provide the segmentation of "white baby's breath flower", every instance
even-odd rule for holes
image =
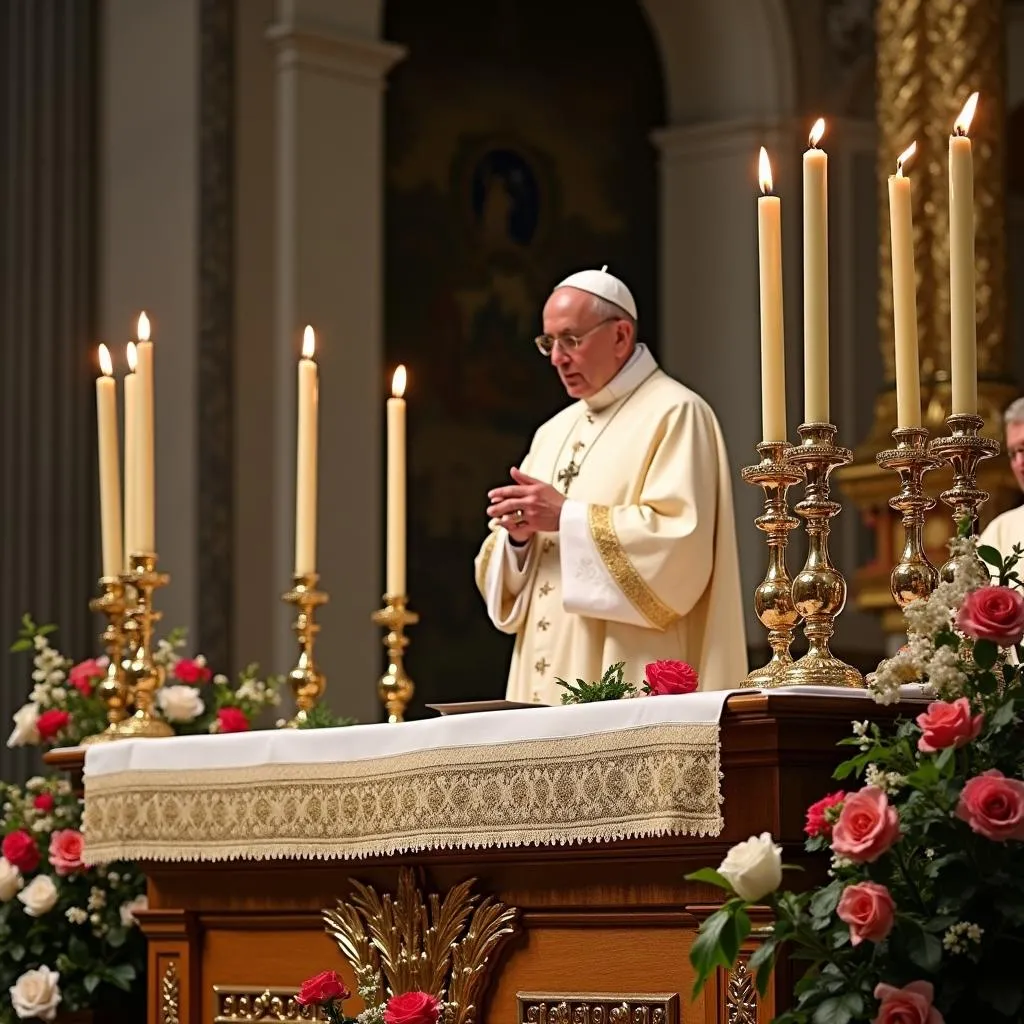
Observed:
[[[88,919],[88,915],[86,911],[79,907],[71,907],[66,910],[65,915],[68,921],[73,924],[78,925],[84,924]]]
[[[106,906],[107,899],[105,891],[97,887],[92,887],[87,902],[87,908],[91,911],[97,911]]]
[[[38,652],[44,649],[49,645],[46,636],[36,634],[33,638],[33,643],[34,647]]]
[[[979,944],[984,933],[984,929],[972,922],[960,921],[949,927],[943,935],[942,944],[946,950],[955,954],[962,954],[968,952],[970,946]]]

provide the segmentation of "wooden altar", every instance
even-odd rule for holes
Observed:
[[[276,860],[199,863],[142,862],[149,881],[150,909],[142,917],[149,944],[149,1024],[226,1024],[230,1021],[298,1019],[286,1004],[303,979],[322,970],[337,969],[355,992],[355,977],[325,929],[321,911],[350,896],[353,879],[393,893],[400,867],[414,867],[424,892],[441,894],[467,879],[476,879],[474,891],[517,909],[518,931],[493,960],[477,1023],[596,1024],[677,1024],[700,1021],[710,1024],[768,1024],[792,987],[786,968],[779,971],[767,999],[759,1002],[745,968],[716,980],[695,1003],[690,1000],[693,977],[687,954],[701,920],[715,908],[717,890],[684,880],[689,871],[718,864],[732,843],[767,830],[784,844],[784,862],[808,866],[808,874],[786,879],[793,886],[820,877],[825,864],[811,862],[802,849],[806,806],[837,787],[830,775],[844,754],[835,741],[850,734],[851,720],[894,715],[865,698],[753,693],[730,696],[721,719],[721,757],[724,830],[716,837],[657,837],[584,845],[434,851],[345,861]],[[58,755],[69,770],[81,765],[81,751]],[[270,1000],[252,1002],[269,990]]]

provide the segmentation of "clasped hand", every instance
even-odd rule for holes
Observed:
[[[510,471],[514,484],[491,489],[488,493],[490,501],[486,514],[500,522],[514,540],[521,543],[540,532],[558,532],[561,508],[566,499],[551,485],[531,477],[514,467]]]

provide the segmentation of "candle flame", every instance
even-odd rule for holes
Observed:
[[[307,325],[304,330],[302,349],[302,359],[312,359],[315,349],[315,336],[314,331],[311,325]]]
[[[967,136],[978,103],[979,93],[976,91],[970,95],[954,124],[953,135]]]
[[[816,149],[824,134],[826,124],[824,118],[818,118],[814,123],[809,134],[809,147]]]
[[[103,375],[108,377],[113,375],[113,369],[111,357],[108,348],[105,344],[101,343],[98,347],[99,362],[101,371]]]
[[[392,387],[392,394],[394,398],[402,398],[406,389],[407,379],[407,373],[404,365],[399,365],[395,371],[393,376]]]
[[[140,342],[148,342],[150,339],[150,321],[145,311],[140,313],[137,324],[137,337]]]
[[[768,194],[772,192],[773,186],[773,181],[770,161],[766,150],[763,146],[760,148],[758,169],[760,186],[763,194]]]
[[[903,177],[903,168],[908,161],[916,154],[916,139],[901,153],[897,159],[897,169],[896,173],[898,177]]]
[[[127,345],[127,360],[130,371],[135,372],[137,365],[137,350],[135,342],[129,341]]]

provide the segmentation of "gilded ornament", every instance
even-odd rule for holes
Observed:
[[[327,1021],[326,1013],[322,1008],[298,1004],[295,989],[223,986],[214,985],[216,1012],[213,1024],[240,1024],[250,1022]]]
[[[726,1024],[757,1024],[758,1014],[758,999],[753,977],[749,972],[746,962],[740,958],[728,977],[726,1000]]]
[[[180,981],[176,960],[172,959],[168,963],[162,976],[160,986],[161,1024],[180,1024]]]
[[[679,997],[677,993],[618,994],[614,993],[517,993],[518,1012],[517,1017],[519,1024],[679,1024]]]

